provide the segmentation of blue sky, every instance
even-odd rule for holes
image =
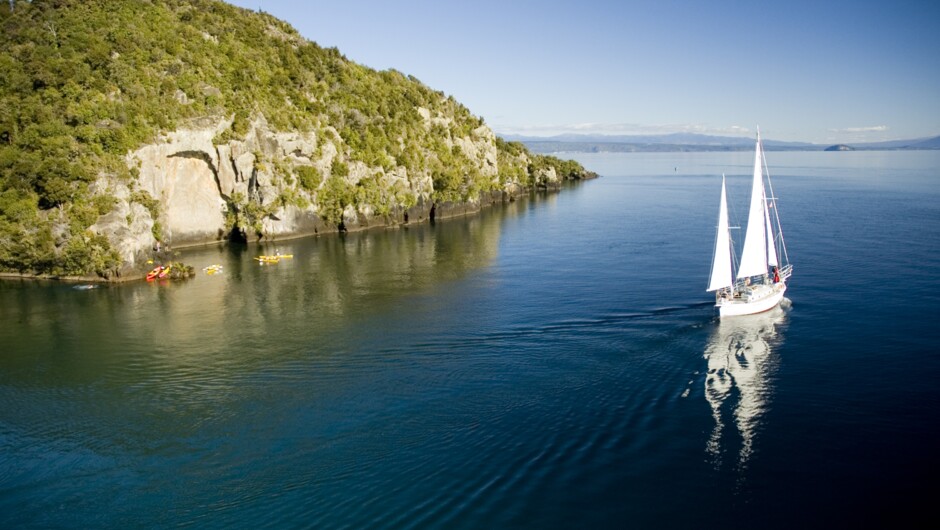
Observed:
[[[554,1],[550,0],[398,1],[332,0],[328,1],[232,0],[232,4],[267,12],[290,23],[305,37],[325,47],[337,47],[347,58],[376,69],[393,68],[414,76],[429,86],[453,96],[498,132],[543,136],[567,132],[619,134],[650,134],[678,132],[750,136],[759,124],[765,138],[830,144],[940,136],[940,2],[926,1],[672,1]]]

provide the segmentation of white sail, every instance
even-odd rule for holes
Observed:
[[[733,282],[732,273],[730,235],[727,207],[725,180],[723,175],[720,204],[718,224],[711,277],[707,291],[713,291],[731,286]]]
[[[769,215],[769,208],[772,207],[772,203],[768,203],[764,210],[766,232],[767,250],[767,260],[768,266],[774,267],[778,266],[778,260],[775,245],[775,240]]]
[[[760,139],[758,133],[755,155],[751,198],[744,246],[737,275],[737,279],[766,274],[768,269],[767,258],[765,222],[765,198],[763,184],[762,157]]]

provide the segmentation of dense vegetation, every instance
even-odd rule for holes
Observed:
[[[349,61],[335,49],[321,47],[300,37],[292,27],[264,13],[255,13],[214,0],[34,0],[0,4],[0,262],[0,270],[58,274],[107,274],[120,264],[106,237],[87,229],[112,208],[114,198],[88,191],[101,173],[133,184],[136,174],[123,159],[127,153],[192,120],[204,117],[234,117],[231,128],[215,140],[221,142],[244,135],[253,116],[262,115],[275,130],[322,131],[328,126],[338,131],[343,159],[385,168],[404,167],[410,172],[427,171],[433,176],[435,200],[465,200],[494,185],[481,177],[477,164],[447,142],[447,138],[472,137],[483,122],[454,100],[395,70],[378,72]],[[336,163],[330,175],[321,175],[313,168],[286,170],[300,189],[320,189],[321,211],[335,219],[344,204],[370,198],[369,182],[355,190],[343,185],[344,163]],[[562,174],[584,173],[580,166],[549,157],[532,156],[531,169],[511,163],[525,147],[497,140],[502,178],[520,178],[535,186],[534,168],[553,166]],[[426,128],[419,106],[448,119]],[[134,200],[157,212],[159,207],[146,193],[138,192]]]

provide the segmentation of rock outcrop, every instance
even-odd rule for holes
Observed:
[[[411,173],[404,167],[373,167],[346,158],[338,134],[330,126],[309,133],[273,131],[261,115],[253,120],[245,137],[218,141],[233,123],[225,118],[199,120],[127,155],[126,163],[139,177],[129,184],[101,178],[92,191],[117,198],[113,211],[99,218],[92,230],[106,235],[125,263],[125,268],[140,268],[141,260],[157,245],[179,247],[210,243],[231,238],[271,240],[313,234],[399,225],[468,214],[495,202],[510,200],[532,187],[518,177],[501,179],[495,135],[487,126],[478,127],[465,137],[446,137],[447,148],[460,151],[490,183],[491,191],[459,201],[433,202],[433,183],[430,173]],[[330,175],[334,164],[345,164],[348,170],[341,180],[348,189],[360,191],[363,182],[372,181],[379,196],[362,195],[342,207],[340,223],[328,223],[322,209],[326,177],[312,189],[300,185],[299,168],[307,168],[317,175]],[[553,168],[535,170],[531,178],[537,187],[557,188],[562,180]],[[447,124],[445,116],[432,116],[427,109],[418,109],[428,127]],[[528,167],[529,157],[523,152],[510,162],[518,168]],[[140,197],[150,197],[159,206],[152,212]]]
[[[234,211],[252,204],[265,210],[259,227],[261,234],[270,237],[288,236],[318,230],[322,224],[315,211],[290,204],[277,204],[286,189],[304,194],[276,173],[274,165],[287,163],[289,167],[304,165],[327,172],[336,154],[335,145],[327,142],[321,147],[315,134],[279,133],[270,130],[262,117],[253,122],[245,138],[216,145],[213,140],[231,127],[231,120],[205,120],[166,135],[158,143],[147,145],[128,155],[127,163],[138,171],[139,188],[159,201],[164,243],[177,247],[217,241],[230,236],[235,226],[230,218]]]
[[[220,194],[219,173],[220,162],[219,153],[211,141],[227,123],[221,121],[215,124],[205,123],[203,127],[169,133],[160,143],[145,146],[130,155],[129,164],[139,170],[138,186],[161,204],[161,221],[166,242],[178,245],[200,243],[217,239],[225,221],[224,214],[225,202]]]
[[[146,206],[132,200],[132,194],[127,184],[102,176],[92,186],[93,193],[110,195],[116,199],[114,208],[108,213],[99,217],[89,229],[93,232],[106,235],[113,249],[118,253],[124,264],[124,268],[132,270],[136,268],[147,259],[148,251],[156,246],[156,241],[153,232],[155,222],[150,211]]]

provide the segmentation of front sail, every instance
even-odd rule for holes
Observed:
[[[762,158],[760,139],[758,134],[753,174],[752,190],[745,241],[737,277],[739,279],[766,274],[768,269],[767,258],[767,246],[765,224],[765,199],[763,183]]]
[[[732,275],[730,234],[728,218],[725,180],[723,175],[720,203],[720,207],[716,239],[713,262],[710,281],[707,291],[713,291],[731,286],[733,282]]]

